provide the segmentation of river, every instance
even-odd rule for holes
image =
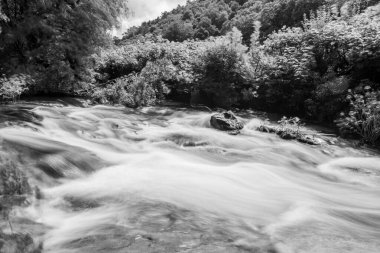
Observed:
[[[345,145],[326,144],[316,147],[281,139],[277,136],[256,131],[262,120],[253,112],[238,114],[246,124],[240,135],[232,136],[211,128],[209,122],[211,113],[175,106],[150,107],[139,109],[105,106],[83,107],[50,102],[46,103],[27,103],[10,106],[2,113],[0,133],[1,149],[12,154],[28,178],[29,184],[40,189],[39,197],[29,197],[29,204],[15,208],[12,212],[13,231],[31,234],[43,247],[43,252],[55,253],[112,252],[165,252],[229,253],[242,252],[285,253],[380,253],[380,158],[374,152]],[[3,223],[1,229],[10,232]]]

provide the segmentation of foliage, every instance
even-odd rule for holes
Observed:
[[[247,49],[242,43],[242,35],[240,31],[235,28],[225,36],[218,39],[207,47],[207,48],[201,56],[197,65],[195,66],[198,74],[199,84],[197,88],[207,93],[211,100],[211,104],[220,106],[229,107],[233,104],[236,104],[242,94],[243,89],[246,93],[249,88],[247,71],[246,66],[245,53]]]
[[[28,90],[28,85],[32,84],[34,82],[33,81],[30,76],[26,75],[14,75],[8,78],[6,77],[0,78],[0,96],[1,96],[0,100],[3,101],[10,101],[15,102],[24,92]]]
[[[283,134],[292,134],[296,136],[300,136],[301,134],[301,128],[303,124],[302,124],[300,119],[297,117],[292,117],[288,118],[284,116],[278,122],[280,125],[279,131]]]
[[[141,106],[145,106],[153,104],[156,100],[155,93],[153,87],[146,83],[138,77],[134,75],[130,75],[125,77],[116,79],[109,83],[104,87],[97,87],[93,92],[92,97],[94,101],[105,104],[109,103],[112,104],[121,104],[133,108]]]
[[[111,90],[115,80],[122,79],[126,79],[135,84],[130,87],[141,87],[142,85],[154,93],[154,99],[148,99],[152,102],[161,100],[170,93],[190,93],[191,88],[195,86],[196,78],[194,67],[204,49],[213,42],[197,42],[191,41],[180,43],[170,42],[161,38],[149,37],[145,37],[131,43],[126,43],[119,46],[102,50],[102,52],[93,56],[93,61],[95,62],[94,77],[97,81],[94,85],[96,87],[103,87],[105,83]]]
[[[370,86],[366,86],[360,90],[353,91],[349,90],[349,95],[348,93],[347,98],[350,103],[350,108],[348,113],[341,113],[340,117],[337,121],[337,124],[340,130],[343,134],[352,134],[359,135],[364,142],[374,145],[380,141],[380,92],[372,90]]]
[[[167,27],[163,33],[163,38],[167,39],[171,41],[181,42],[191,38],[193,37],[194,33],[193,27],[191,23],[185,22],[181,20],[176,20],[178,21],[175,21]]]
[[[75,84],[89,81],[87,71],[89,67],[86,58],[99,46],[110,44],[110,36],[107,31],[117,24],[118,15],[126,10],[125,1],[119,0],[108,1],[100,0],[85,0],[81,1],[61,0],[44,1],[40,0],[23,1],[13,0],[1,0],[2,19],[0,21],[1,30],[0,39],[2,45],[0,49],[0,70],[9,77],[16,73],[32,73],[36,83],[33,92],[71,92],[76,88]]]
[[[339,16],[334,8],[323,7],[315,13],[304,19],[302,28],[293,27],[283,28],[269,35],[262,45],[258,41],[258,36],[254,34],[252,41],[253,45],[250,51],[250,60],[254,70],[259,96],[255,103],[264,109],[281,108],[282,112],[299,114],[315,118],[323,114],[329,119],[335,118],[341,109],[343,95],[348,88],[366,77],[376,83],[380,83],[380,78],[378,70],[380,66],[380,45],[379,41],[380,25],[378,15],[380,7],[376,6],[351,17]],[[334,109],[329,112],[323,112],[325,107],[319,105],[331,101]],[[327,101],[323,93],[329,96],[331,100]]]
[[[114,84],[113,80],[130,76],[134,76],[135,80],[139,80],[154,90],[156,101],[162,100],[169,94],[189,94],[194,90],[199,90],[210,95],[210,103],[229,107],[234,101],[250,97],[254,92],[248,82],[248,75],[246,67],[245,53],[248,49],[242,43],[242,34],[236,29],[225,36],[204,41],[187,41],[180,43],[171,42],[159,37],[145,37],[133,42],[128,42],[116,47],[104,50],[99,55],[94,55],[95,69],[95,78],[99,84],[94,84],[99,87],[106,82],[110,88]]]
[[[309,17],[310,12],[314,12],[323,5],[330,6],[335,6],[340,15],[346,15],[351,16],[361,12],[369,6],[377,4],[380,0],[237,0],[195,0],[193,1],[188,1],[185,6],[179,6],[172,11],[163,13],[159,18],[144,23],[138,27],[133,27],[126,32],[124,36],[125,40],[131,39],[149,34],[160,35],[172,41],[181,41],[185,39],[199,39],[203,40],[207,39],[211,36],[219,36],[224,35],[236,27],[242,32],[244,44],[249,45],[250,41],[250,37],[254,30],[253,24],[258,21],[262,23],[260,30],[260,36],[263,42],[269,34],[281,29],[285,26],[290,27],[301,27],[305,14]]]

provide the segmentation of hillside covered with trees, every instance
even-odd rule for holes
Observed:
[[[315,11],[322,6],[335,6],[335,8],[340,9],[344,6],[349,11],[355,12],[363,10],[369,6],[376,4],[377,0],[352,1],[342,0],[239,0],[197,0],[193,1],[188,1],[187,5],[178,7],[172,11],[163,13],[160,17],[152,21],[144,22],[141,26],[131,28],[124,36],[129,39],[149,34],[156,35],[160,35],[164,38],[173,41],[181,42],[188,39],[196,39],[203,40],[211,36],[219,36],[224,35],[234,27],[238,28],[242,32],[244,44],[249,44],[251,35],[254,31],[254,23],[258,21],[261,23],[260,32],[261,37],[264,38],[274,31],[281,29],[284,25],[290,27],[294,26],[301,27],[305,14],[308,18],[310,13]]]

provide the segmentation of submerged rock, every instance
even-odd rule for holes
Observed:
[[[311,145],[321,145],[325,143],[325,141],[312,135],[304,134],[304,133],[291,130],[281,129],[277,127],[268,125],[263,125],[257,128],[257,130],[261,132],[268,133],[272,133],[276,134],[281,138],[285,140],[296,140],[299,142]]]
[[[322,139],[314,137],[315,136],[309,135],[300,135],[297,139],[299,142],[311,145],[320,145],[324,143],[324,141]]]
[[[273,126],[265,125],[261,125],[257,130],[261,132],[268,133],[275,133],[277,132],[277,128]]]
[[[295,132],[289,131],[279,130],[277,133],[277,135],[281,137],[282,139],[287,140],[294,140],[298,138],[299,134]]]
[[[237,119],[237,118],[231,111],[227,111],[225,112],[216,114],[212,116],[210,122],[212,127],[219,130],[225,131],[229,131],[237,135],[236,131],[243,129],[243,123]]]
[[[231,135],[239,135],[240,134],[240,130],[234,130],[232,131],[228,131],[228,134]]]

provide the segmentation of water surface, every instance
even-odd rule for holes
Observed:
[[[52,104],[29,104],[10,107],[2,114],[0,136],[2,148],[17,155],[19,164],[26,171],[31,185],[37,185],[41,190],[42,199],[31,198],[29,206],[17,209],[13,215],[16,230],[30,233],[43,243],[44,252],[65,253],[100,252],[238,252],[361,253],[380,252],[380,158],[374,153],[345,146],[326,145],[314,147],[291,141],[284,141],[274,135],[261,133],[255,130],[262,122],[254,113],[241,114],[246,125],[240,136],[232,136],[211,128],[209,122],[211,114],[179,107],[155,107],[136,110],[107,106],[82,107]]]

